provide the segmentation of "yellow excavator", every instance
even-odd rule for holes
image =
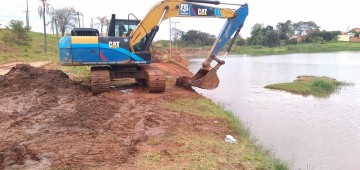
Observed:
[[[238,4],[222,3],[218,1],[196,0],[163,0],[155,5],[141,21],[136,19],[130,19],[131,14],[129,14],[127,19],[116,19],[115,14],[112,15],[108,28],[107,36],[100,36],[98,30],[91,28],[76,28],[71,31],[71,36],[61,38],[59,42],[59,56],[61,65],[74,66],[80,66],[84,65],[91,66],[91,83],[92,91],[94,95],[109,91],[111,81],[120,78],[135,78],[139,83],[148,85],[149,92],[165,92],[165,78],[164,73],[152,65],[152,55],[149,49],[154,38],[159,29],[159,26],[161,22],[171,17],[184,17],[213,18],[222,18],[227,19],[222,29],[212,47],[200,70],[192,77],[180,77],[177,82],[178,86],[189,87],[193,86],[205,89],[213,89],[217,87],[219,83],[219,79],[216,72],[225,62],[216,56],[224,46],[230,41],[224,57],[226,57],[241,29],[248,14],[248,4]],[[222,5],[237,5],[239,9],[222,8],[217,6]],[[213,69],[210,64],[215,60],[218,63]],[[234,35],[234,38],[230,38]]]

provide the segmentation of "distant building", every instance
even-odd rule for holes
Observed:
[[[355,34],[353,35],[355,36],[350,37],[349,40],[351,42],[360,42],[360,36],[359,38],[360,28],[354,28],[350,31]]]
[[[338,35],[338,41],[349,42],[360,42],[360,40],[358,36],[355,37],[356,34],[360,33],[360,28],[356,28],[358,27],[352,29],[348,32],[345,32],[341,34],[343,35]]]
[[[360,28],[354,28],[350,31],[353,32],[360,33]]]
[[[350,37],[354,37],[355,33],[350,33],[346,32],[341,35],[338,35],[338,41],[347,42],[351,41],[350,40]]]

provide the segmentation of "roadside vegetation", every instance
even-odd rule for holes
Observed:
[[[57,61],[57,45],[56,36],[50,34],[47,36],[48,40],[48,53],[43,53],[43,37],[42,33],[37,33],[28,31],[26,34],[28,35],[30,40],[23,42],[25,40],[19,40],[22,44],[17,43],[17,40],[13,42],[13,39],[8,39],[4,40],[4,37],[8,37],[7,36],[15,33],[10,29],[0,29],[0,37],[2,37],[2,41],[0,41],[0,64],[5,63],[17,61],[23,61],[27,62],[38,61]]]
[[[328,97],[332,94],[339,90],[341,86],[350,85],[352,84],[350,83],[342,82],[332,78],[323,76],[324,77],[312,76],[298,76],[297,79],[290,83],[283,83],[273,84],[265,86],[265,88],[272,89],[281,90],[296,94],[307,96],[311,95],[317,97]]]

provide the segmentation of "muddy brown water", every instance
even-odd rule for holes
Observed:
[[[249,126],[253,136],[257,138],[259,143],[271,149],[277,156],[291,165],[292,169],[336,170],[341,169],[360,169],[358,165],[360,158],[360,52],[338,52],[334,53],[298,54],[260,56],[254,57],[243,55],[233,56],[226,59],[226,63],[218,72],[220,80],[220,86],[214,90],[195,89],[200,93],[219,103],[239,116],[243,123]],[[300,75],[308,75],[329,76],[341,81],[351,82],[356,85],[341,88],[339,92],[334,94],[327,98],[305,97],[275,90],[264,89],[265,85],[282,82],[290,82]],[[190,70],[195,73],[201,65],[202,59],[190,59]]]

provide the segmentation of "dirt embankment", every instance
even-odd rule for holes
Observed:
[[[154,136],[165,136],[170,135],[179,128],[191,129],[200,133],[212,133],[222,137],[230,128],[212,122],[221,120],[204,119],[198,116],[166,110],[160,107],[161,103],[174,101],[183,98],[202,98],[197,93],[175,87],[171,87],[161,94],[148,94],[143,87],[135,86],[125,87],[133,90],[119,89],[114,89],[110,92],[94,96],[90,93],[90,88],[72,80],[63,72],[56,70],[48,70],[20,64],[11,69],[9,73],[0,77],[0,169],[11,168],[42,169],[48,168],[61,169],[75,169],[102,168],[106,167],[110,169],[119,168],[128,168],[137,169],[136,163],[140,155],[150,149],[157,149],[165,152],[177,146],[166,142],[160,147],[147,145],[145,141]],[[178,76],[190,73],[175,64],[162,64],[156,65],[166,72],[168,76],[174,79]]]

